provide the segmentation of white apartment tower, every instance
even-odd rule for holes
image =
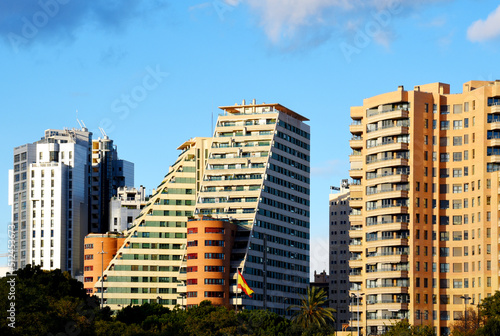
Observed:
[[[280,314],[290,314],[284,307],[293,304],[297,304],[309,285],[310,169],[310,127],[305,122],[307,118],[279,104],[256,104],[254,99],[253,103],[220,107],[224,112],[218,119],[196,205],[195,213],[221,218],[235,219],[239,222],[237,234],[231,256],[231,282],[232,304],[236,304],[235,293],[236,289],[237,267],[241,269],[249,285],[255,292],[252,298],[239,295],[237,304],[247,309],[267,309]]]
[[[12,208],[12,222],[15,233],[16,245],[12,269],[24,268],[27,264],[41,265],[44,270],[59,269],[70,272],[72,276],[81,275],[83,271],[83,239],[92,229],[90,218],[95,214],[97,208],[101,217],[105,209],[98,206],[104,199],[108,210],[111,196],[118,185],[124,185],[130,180],[133,184],[133,164],[117,159],[116,151],[111,142],[110,146],[100,146],[101,140],[92,141],[92,134],[85,126],[80,129],[46,130],[43,138],[39,141],[14,148],[14,156],[13,169],[9,171],[9,204]],[[112,155],[107,154],[101,147],[111,147]],[[103,221],[107,223],[98,227],[105,229],[108,221],[107,215]],[[117,172],[112,171],[115,166]]]
[[[14,168],[9,175],[9,188],[12,192],[9,199],[12,210],[12,217],[16,238],[16,253],[14,259],[14,269],[21,268],[28,264],[36,264],[47,270],[59,268],[75,275],[82,272],[83,262],[83,239],[88,231],[88,180],[90,161],[91,134],[85,127],[81,129],[47,130],[41,141],[14,148]]]

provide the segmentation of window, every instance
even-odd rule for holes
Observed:
[[[222,228],[214,228],[209,227],[205,228],[205,233],[209,233],[224,234],[224,229]]]
[[[449,130],[450,128],[449,129],[450,125],[449,127],[449,121],[441,121],[440,124],[440,130]]]
[[[449,153],[441,153],[440,156],[440,162],[449,162]]]
[[[461,146],[462,144],[462,136],[454,136],[453,139],[453,146]]]
[[[449,263],[440,263],[440,272],[443,273],[448,273],[449,271]],[[442,279],[445,280],[449,280],[447,279]]]
[[[224,253],[205,253],[205,259],[224,259]]]
[[[462,161],[462,152],[454,152],[453,155],[453,161],[456,162]]]
[[[456,120],[454,121],[453,122],[453,128],[454,130],[458,130],[462,129],[463,125],[463,124],[462,120]]]
[[[449,138],[447,137],[440,137],[440,146],[449,146]]]

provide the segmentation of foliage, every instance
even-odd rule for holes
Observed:
[[[15,298],[11,300],[0,300],[0,317],[2,321],[0,325],[0,335],[44,335],[49,333],[56,334],[60,332],[69,332],[87,336],[91,333],[92,325],[99,302],[94,298],[87,297],[82,283],[74,279],[66,272],[55,270],[50,272],[41,270],[40,266],[27,265],[24,269],[20,269],[14,272],[17,276],[6,276],[0,280],[0,297],[7,298],[11,287],[9,281],[15,280],[15,286],[12,287],[15,292]],[[8,327],[7,312],[11,303],[15,303],[15,328]]]
[[[15,290],[16,320],[15,329],[8,326],[7,311],[10,304],[10,300],[0,300],[2,322],[0,326],[0,336],[21,335],[25,336],[38,335],[106,336],[143,336],[147,335],[170,336],[228,336],[232,335],[247,336],[317,336],[334,335],[333,327],[326,323],[333,321],[332,310],[319,307],[326,302],[326,294],[322,291],[308,291],[309,296],[303,299],[302,308],[307,302],[309,310],[304,309],[304,313],[312,315],[304,326],[271,312],[263,310],[244,310],[239,313],[221,306],[213,306],[210,301],[203,301],[199,306],[184,310],[177,307],[171,310],[156,303],[124,307],[114,316],[109,308],[99,309],[99,298],[87,296],[82,284],[59,270],[51,271],[44,271],[38,266],[33,267],[29,265],[25,268],[17,271]],[[8,276],[0,279],[0,295],[5,298],[9,295],[10,284],[6,281],[13,277]]]
[[[412,326],[407,319],[404,319],[392,324],[384,335],[389,336],[435,336],[434,331],[432,327],[428,325],[422,326]]]
[[[499,315],[494,317],[490,317],[482,327],[478,329],[475,335],[480,336],[500,335],[500,319]]]
[[[469,307],[467,310],[467,319],[464,318],[464,316],[454,322],[451,327],[452,330],[451,333],[452,336],[472,336],[476,334],[476,331],[479,325],[482,324],[479,319],[477,312],[475,309]]]
[[[480,308],[480,314],[481,316],[485,316],[487,318],[496,317],[500,317],[500,291],[496,291],[496,292],[493,296],[484,298],[481,303]]]
[[[294,305],[289,307],[289,309],[298,309],[298,310],[291,319],[295,322],[305,329],[314,325],[320,327],[325,327],[330,323],[335,321],[333,314],[336,311],[332,308],[326,308],[328,299],[324,290],[316,287],[308,288],[306,297],[302,297],[300,305]]]

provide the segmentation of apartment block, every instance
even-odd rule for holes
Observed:
[[[10,172],[9,188],[13,193],[9,200],[12,207],[12,222],[15,230],[16,250],[14,269],[21,268],[28,264],[36,264],[47,270],[59,268],[70,272],[73,276],[83,273],[83,238],[88,232],[88,208],[89,192],[87,183],[90,166],[90,155],[91,133],[85,128],[80,129],[46,130],[44,138],[34,143],[14,148],[14,169]]]
[[[343,179],[340,184],[340,187],[331,187],[332,192],[329,196],[329,235],[330,239],[329,258],[329,291],[330,307],[336,310],[335,318],[336,316],[335,329],[338,331],[346,330],[349,322],[349,312],[348,308],[349,302],[349,277],[350,273],[349,264],[349,247],[350,241],[349,234],[350,226],[349,217],[350,211],[349,200],[350,196],[348,179]]]
[[[398,90],[365,99],[362,106],[351,108],[352,123],[350,130],[353,136],[350,145],[352,149],[350,175],[351,237],[349,266],[351,270],[352,324],[356,328],[358,324],[356,311],[358,302],[360,306],[359,323],[363,335],[380,334],[395,320],[406,318],[413,324],[428,324],[434,327],[438,335],[447,335],[453,322],[463,316],[465,305],[476,305],[499,289],[498,268],[498,202],[500,153],[500,81],[471,81],[464,84],[462,93],[451,95],[449,84],[438,83],[416,86],[413,91]]]
[[[307,119],[279,104],[257,104],[253,103],[221,107],[223,113],[219,116],[213,138],[195,138],[178,147],[182,152],[156,191],[126,234],[127,238],[105,271],[104,297],[108,306],[115,310],[120,305],[158,302],[172,308],[177,304],[192,306],[206,299],[228,306],[236,305],[245,309],[268,309],[285,314],[285,305],[298,304],[300,296],[305,294],[309,281],[309,126],[304,123]],[[237,271],[238,267],[255,293],[251,298],[236,292]]]
[[[257,104],[254,99],[249,105],[245,101],[240,105],[222,106],[223,114],[219,116],[210,149],[207,164],[196,205],[196,214],[237,220],[238,228],[231,256],[230,285],[231,304],[248,309],[267,309],[280,314],[290,314],[285,309],[285,305],[298,304],[300,295],[304,295],[309,284],[309,252],[310,136],[309,126],[305,123],[308,119],[279,104]],[[241,269],[248,284],[255,292],[251,298],[244,295],[236,297],[237,268]]]
[[[110,232],[122,232],[128,229],[133,225],[133,221],[140,215],[141,211],[147,204],[145,187],[141,186],[137,189],[128,187],[119,187],[116,191],[117,195],[111,198],[109,208],[109,226]]]

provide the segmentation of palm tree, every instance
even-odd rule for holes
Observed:
[[[304,328],[315,325],[319,327],[328,325],[328,321],[335,322],[333,315],[336,311],[332,308],[326,308],[322,306],[326,306],[328,301],[327,294],[324,290],[316,287],[307,288],[307,297],[302,297],[300,305],[294,305],[289,307],[288,309],[298,309],[292,318],[292,320]]]

